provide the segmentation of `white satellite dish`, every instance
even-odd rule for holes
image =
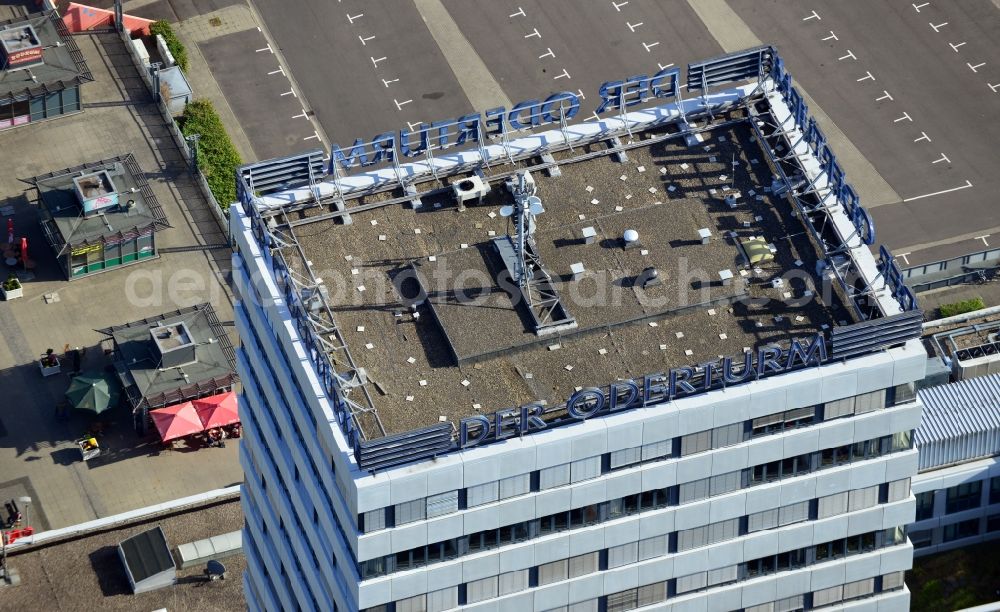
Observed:
[[[623,238],[626,243],[633,243],[638,241],[639,237],[638,232],[633,229],[627,229],[624,233]]]
[[[536,196],[529,196],[527,200],[529,211],[532,215],[538,215],[544,213],[544,208],[540,199]]]
[[[513,206],[505,205],[500,208],[500,213],[501,217],[509,217],[513,215],[514,210]]]

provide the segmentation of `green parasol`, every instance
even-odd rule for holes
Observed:
[[[101,373],[85,373],[74,378],[65,395],[70,404],[76,409],[87,410],[99,414],[117,404],[120,390],[118,382],[111,377]]]

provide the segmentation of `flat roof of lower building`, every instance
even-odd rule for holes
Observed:
[[[535,252],[575,325],[539,336],[515,285],[501,281],[506,264],[494,242],[517,232],[503,210],[515,200],[501,180],[494,180],[482,201],[470,200],[461,211],[448,190],[424,198],[418,210],[406,203],[378,206],[387,194],[364,195],[351,210],[351,225],[333,221],[324,207],[300,212],[293,231],[313,271],[325,284],[334,316],[358,368],[363,369],[368,391],[385,431],[365,430],[372,438],[538,401],[557,406],[579,389],[727,357],[741,358],[745,351],[811,337],[826,328],[856,322],[837,292],[823,287],[817,272],[817,251],[788,201],[771,193],[772,171],[742,111],[736,110],[721,126],[704,133],[705,141],[689,147],[680,136],[629,149],[626,163],[615,162],[601,144],[555,154],[562,176],[533,175],[545,212],[536,217]],[[741,244],[754,238],[767,245],[771,260],[750,265]],[[657,268],[662,284],[642,288],[642,273],[648,267]],[[640,246],[625,249],[622,239],[626,229],[638,231]],[[636,142],[665,132],[652,130],[636,135]],[[594,228],[594,241],[583,240],[583,228]],[[719,272],[728,270],[733,278],[724,284]],[[703,244],[699,230],[707,229],[712,236]],[[574,265],[583,263],[584,274],[574,276]],[[451,184],[467,175],[446,177]]]
[[[44,208],[43,224],[49,223],[46,234],[60,252],[64,249],[108,241],[117,242],[127,235],[146,228],[160,229],[169,226],[164,212],[133,155],[129,154],[113,158],[83,164],[24,180],[36,187],[39,195],[38,205]],[[105,171],[112,181],[111,187],[120,204],[105,208],[98,214],[86,215],[74,187],[74,179],[100,171]]]
[[[94,80],[83,55],[55,10],[30,15],[25,18],[17,18],[0,22],[0,30],[31,26],[43,49],[41,62],[32,64],[29,69],[0,67],[0,104],[8,104],[15,99],[25,99]]]

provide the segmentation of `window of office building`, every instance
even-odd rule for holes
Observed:
[[[442,612],[458,608],[458,586],[454,586],[447,588],[438,590],[427,593],[427,612]]]
[[[678,552],[709,545],[713,543],[736,538],[739,534],[739,519],[730,519],[691,529],[677,531]]]
[[[504,478],[499,481],[499,499],[505,499],[526,494],[530,492],[530,474],[526,473],[525,474]]]
[[[874,591],[874,578],[867,578],[867,579],[851,582],[844,585],[843,596],[844,600],[851,600],[871,595]]]
[[[989,504],[995,504],[1000,503],[1000,476],[994,476],[990,480]]]
[[[608,550],[608,569],[619,567],[637,562],[638,558],[638,541],[617,546],[610,547]]]
[[[800,594],[795,596],[790,597],[779,600],[745,608],[743,612],[795,612],[804,609],[804,595]]]
[[[931,518],[933,516],[934,506],[934,491],[928,491],[926,492],[918,493],[915,495],[916,501],[916,513],[915,520],[919,521]]]
[[[643,539],[638,542],[638,561],[659,557],[667,554],[668,544],[668,539],[666,535],[659,536]]]
[[[396,612],[427,612],[427,606],[426,597],[425,593],[420,595],[397,601],[395,607]]]
[[[588,553],[572,557],[568,561],[568,576],[570,579],[596,572],[599,568],[599,551]]]
[[[451,491],[430,496],[426,498],[426,516],[429,518],[440,516],[458,511],[458,490]]]
[[[568,573],[568,559],[562,559],[544,564],[538,566],[538,586],[542,586],[567,579]]]
[[[818,499],[818,507],[817,518],[822,519],[846,513],[847,512],[849,493],[845,491],[840,493],[822,497]]]
[[[891,503],[908,498],[910,491],[910,479],[908,478],[898,480],[888,483],[888,493],[887,502]]]
[[[888,591],[902,588],[904,585],[905,571],[899,571],[883,575],[882,578],[882,591]]]
[[[980,506],[982,486],[982,481],[977,480],[962,484],[946,489],[946,514],[955,513]]]
[[[395,523],[397,526],[425,519],[426,502],[424,498],[420,499],[401,503],[395,505]]]
[[[539,489],[544,490],[565,485],[570,483],[570,463],[544,468],[539,471]]]
[[[979,531],[979,519],[976,518],[945,525],[943,529],[943,534],[942,538],[943,542],[948,542],[978,535]]]
[[[527,569],[503,573],[499,577],[499,595],[501,596],[526,590],[529,586],[528,582],[529,578],[529,573]]]
[[[596,478],[601,475],[601,456],[595,456],[571,462],[570,466],[571,470],[571,482],[575,483],[590,479]]]
[[[638,446],[610,452],[610,469],[614,470],[640,463],[642,459],[642,446]]]
[[[494,502],[498,500],[499,483],[496,481],[492,481],[466,488],[466,505],[470,508]]]
[[[780,432],[785,430],[803,426],[813,423],[816,417],[816,406],[810,406],[773,414],[753,419],[752,424],[752,436],[757,436]]]
[[[915,549],[926,547],[932,545],[933,530],[927,529],[925,530],[911,530],[908,535]]]
[[[841,602],[843,599],[843,584],[813,592],[813,607],[820,607],[835,604]]]
[[[379,509],[366,512],[363,513],[363,522],[364,532],[368,533],[380,530],[385,528],[385,508],[379,508]]]
[[[848,511],[852,512],[873,507],[878,504],[878,494],[879,486],[875,486],[849,491]]]
[[[809,509],[809,500],[748,515],[748,532],[754,532],[803,521],[808,519]]]
[[[466,603],[471,604],[483,601],[497,597],[498,593],[498,576],[492,576],[466,583]]]
[[[993,532],[1000,531],[1000,514],[995,514],[987,517],[986,526],[986,532]]]

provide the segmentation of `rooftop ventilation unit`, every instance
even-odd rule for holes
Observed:
[[[44,48],[33,27],[27,24],[22,24],[11,27],[0,29],[0,51],[3,55],[3,68],[10,69],[28,68],[44,63]]]
[[[452,184],[452,188],[455,199],[460,204],[473,199],[481,202],[483,197],[490,191],[490,186],[483,178],[477,175],[473,175]]]
[[[109,173],[105,170],[100,170],[96,172],[81,175],[73,179],[75,192],[82,206],[84,215],[88,216],[110,207],[117,206],[119,202],[119,196],[115,189],[114,184]]]
[[[196,344],[185,322],[166,324],[161,324],[150,329],[151,336],[159,354],[159,369],[166,369],[176,367],[197,361],[195,350]]]

